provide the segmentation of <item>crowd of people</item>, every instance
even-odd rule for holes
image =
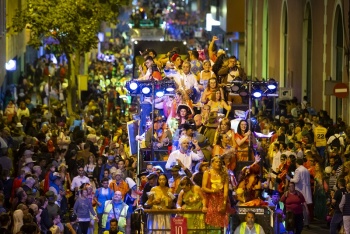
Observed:
[[[187,221],[188,229],[202,231],[209,228],[215,234],[224,229],[234,233],[270,233],[265,224],[255,224],[255,214],[249,211],[240,225],[229,225],[230,216],[237,220],[237,206],[268,206],[280,215],[279,233],[298,233],[314,219],[328,221],[331,234],[336,232],[350,216],[350,199],[346,192],[350,190],[350,128],[340,119],[333,121],[325,111],[316,112],[305,97],[300,103],[297,99],[280,101],[276,110],[277,116],[271,116],[271,96],[252,101],[254,106],[249,116],[236,111],[237,106],[247,104],[250,96],[242,97],[231,93],[232,81],[246,81],[246,76],[236,57],[226,55],[225,51],[217,49],[215,43],[218,39],[215,35],[208,47],[208,53],[201,54],[195,50],[181,53],[178,48],[173,48],[166,56],[158,55],[154,49],[147,48],[143,51],[144,63],[140,65],[138,80],[154,80],[173,79],[176,85],[175,96],[151,97],[130,97],[125,87],[125,81],[121,77],[132,73],[131,57],[122,57],[113,62],[103,61],[92,61],[89,67],[89,90],[77,106],[78,115],[68,116],[64,100],[67,80],[67,69],[65,65],[56,65],[43,57],[32,66],[28,66],[28,75],[22,77],[16,93],[7,92],[3,101],[5,106],[1,120],[0,145],[1,178],[0,183],[0,224],[5,233],[110,233],[131,233],[133,227],[131,217],[136,208],[155,210],[177,209],[183,211]],[[149,233],[170,233],[171,213],[148,213],[145,229]],[[130,149],[127,125],[128,121],[140,121],[140,136],[135,137],[141,144],[140,156],[130,154]],[[154,98],[155,106],[154,113],[142,111],[152,104]],[[349,234],[349,221],[344,223],[344,228]],[[36,94],[37,103],[33,103],[32,98]],[[185,213],[193,209],[198,213]],[[41,85],[42,89],[32,89]],[[166,162],[162,168],[160,161]]]

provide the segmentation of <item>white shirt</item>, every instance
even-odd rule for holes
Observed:
[[[184,89],[189,90],[187,89],[195,88],[199,93],[199,89],[197,80],[195,76],[191,73],[186,74],[184,73],[180,70],[177,70],[179,71],[168,73],[167,72],[167,77],[173,77],[176,83],[179,87],[180,89]]]
[[[175,82],[179,85],[180,88],[184,89],[185,86],[185,88],[186,90],[194,88],[198,91],[199,91],[198,83],[196,77],[191,73],[186,74],[182,72],[180,73],[178,73],[174,78]],[[184,87],[183,86],[184,84]]]
[[[172,169],[170,168],[177,164],[177,159],[179,159],[184,165],[187,168],[191,171],[192,171],[192,161],[198,161],[202,159],[203,159],[204,156],[202,150],[198,151],[198,153],[193,153],[195,152],[191,151],[190,152],[185,154],[180,151],[181,150],[176,150],[170,154],[166,164],[165,167],[168,170]],[[180,174],[184,174],[184,172],[180,170]]]
[[[310,184],[310,172],[302,165],[301,165],[295,170],[295,174],[294,177],[289,181],[295,183],[295,189],[302,193],[304,197],[307,204],[311,204],[312,202],[312,196]]]
[[[344,147],[345,143],[344,145],[344,136],[343,136],[339,134],[335,134],[331,136],[330,136],[327,142],[327,145],[330,145],[333,141],[334,140],[337,138],[339,139],[340,145]]]
[[[74,177],[71,185],[71,189],[73,192],[75,188],[79,188],[82,184],[86,183],[90,183],[90,181],[88,177],[84,176],[80,177],[82,176],[77,176],[75,177]]]
[[[280,159],[281,153],[280,151],[279,151],[275,153],[273,157],[272,168],[273,171],[277,172],[277,170],[279,166],[281,163]],[[274,179],[276,176],[275,174],[271,174],[271,175]]]
[[[107,188],[102,187],[100,191],[102,192],[99,194],[107,196],[109,195],[109,189]]]

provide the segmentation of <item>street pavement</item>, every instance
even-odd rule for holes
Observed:
[[[329,228],[328,230],[326,221],[322,221],[316,220],[318,221],[314,221],[308,226],[311,228],[304,227],[302,234],[324,234],[329,233]]]

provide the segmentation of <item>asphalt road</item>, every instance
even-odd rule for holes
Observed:
[[[304,234],[324,234],[329,233],[329,228],[328,230],[326,221],[314,221],[308,226],[311,228],[304,227],[303,231],[301,232]]]

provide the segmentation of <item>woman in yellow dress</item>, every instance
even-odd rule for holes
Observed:
[[[166,209],[171,209],[173,205],[173,201],[176,197],[170,192],[171,190],[169,187],[168,179],[165,174],[161,174],[158,178],[157,186],[153,187],[148,194],[148,199],[145,205],[151,206],[151,209],[159,210]],[[170,218],[171,218],[170,214],[149,214],[147,228],[148,226],[148,233],[153,233],[157,234],[170,233]]]
[[[182,189],[179,194],[177,202],[176,207],[181,210],[201,210],[205,213],[207,209],[206,206],[206,200],[202,192],[201,188],[193,183],[189,177],[185,176],[180,180],[180,186]],[[200,214],[194,213],[196,214],[183,214],[187,219],[187,229],[205,229],[204,214]],[[205,230],[199,231],[189,230],[188,233],[205,233]]]

